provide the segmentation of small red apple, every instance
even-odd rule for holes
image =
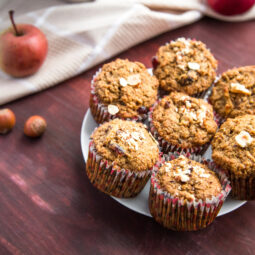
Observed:
[[[208,4],[210,5],[212,9],[219,13],[223,15],[236,15],[241,14],[247,11],[254,5],[255,1],[255,0],[208,0]]]
[[[23,77],[31,75],[35,73],[40,67],[43,63],[47,54],[48,48],[48,44],[47,40],[45,36],[39,29],[32,25],[28,24],[20,24],[16,25],[13,18],[14,11],[10,10],[9,14],[12,25],[13,26],[9,28],[0,35],[0,67],[3,71],[12,76],[17,77]]]

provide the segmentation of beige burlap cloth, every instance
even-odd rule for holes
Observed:
[[[47,58],[40,70],[32,76],[20,79],[12,78],[0,71],[0,104],[6,103],[29,94],[34,93],[55,85],[64,80],[80,73],[134,45],[166,31],[197,21],[204,15],[208,15],[221,19],[227,19],[212,12],[203,1],[195,0],[147,0],[142,1],[120,0],[99,0],[87,3],[69,4],[63,1],[51,0],[18,0],[14,1],[2,0],[0,4],[0,30],[11,26],[6,14],[10,8],[16,11],[16,23],[31,23],[38,27],[46,34],[49,44],[49,49]],[[255,8],[252,8],[249,12],[244,15],[228,18],[229,21],[240,21],[255,18]]]

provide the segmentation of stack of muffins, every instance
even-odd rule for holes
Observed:
[[[216,76],[217,62],[211,53],[201,41],[180,38],[160,47],[152,62],[154,75],[149,74],[146,68],[142,63],[119,59],[104,65],[94,76],[91,85],[90,110],[95,120],[100,126],[96,128],[91,137],[86,170],[89,179],[93,185],[106,194],[118,197],[127,198],[137,196],[150,178],[149,209],[155,220],[167,228],[180,231],[192,231],[204,228],[210,224],[216,217],[232,187],[232,196],[237,199],[255,200],[255,114],[255,66],[240,67],[227,71],[215,82]],[[212,155],[213,161],[207,161],[201,157],[211,143],[213,151]]]

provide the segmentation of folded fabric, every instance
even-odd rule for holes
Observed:
[[[199,20],[204,14],[218,18],[233,21],[240,21],[255,18],[255,7],[244,15],[227,18],[216,14],[207,7],[202,1],[196,0],[161,0],[163,1],[151,0],[131,1],[105,0],[76,4],[65,4],[59,1],[38,1],[24,0],[19,2],[19,8],[16,12],[23,12],[23,15],[16,17],[16,23],[29,23],[33,24],[43,31],[46,35],[49,43],[49,50],[47,58],[43,65],[37,73],[29,77],[19,79],[11,77],[0,71],[0,105],[24,96],[46,89],[80,73],[109,58],[116,55],[124,50],[150,38],[164,32]],[[1,21],[1,30],[10,26],[6,16],[2,15],[12,8],[15,9],[15,5],[10,1],[1,7],[0,3],[0,13],[5,22]],[[47,7],[42,9],[32,11],[32,5],[34,9]],[[26,9],[31,11],[27,13],[26,14]]]

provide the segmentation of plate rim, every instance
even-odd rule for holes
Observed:
[[[89,107],[85,113],[82,123],[81,128],[80,141],[83,158],[86,164],[87,158],[88,155],[87,155],[85,147],[85,141],[83,144],[83,142],[85,138],[85,129],[87,120],[90,116],[93,118]],[[125,203],[126,200],[135,199],[133,198],[119,198],[112,196],[110,197],[114,199],[114,200],[124,206],[133,211],[149,217],[152,217],[152,215],[146,212],[141,209],[135,209],[130,205]],[[235,205],[233,209],[224,211],[222,211],[222,207],[218,214],[217,217],[219,217],[232,212],[236,210],[245,204],[248,201],[236,200],[234,201],[240,201],[239,204]],[[146,187],[147,186],[150,180],[146,183]]]

